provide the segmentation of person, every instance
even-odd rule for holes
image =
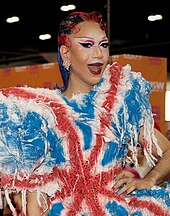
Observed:
[[[8,194],[21,192],[22,205],[21,214],[30,216],[49,215],[74,216],[83,215],[93,216],[116,215],[131,215],[135,216],[148,215],[170,215],[170,187],[166,179],[170,173],[170,144],[163,134],[154,128],[154,121],[149,98],[151,91],[151,84],[143,78],[141,72],[133,72],[130,65],[122,66],[117,63],[109,64],[109,43],[107,35],[106,24],[99,12],[72,12],[60,24],[58,38],[58,61],[63,79],[63,86],[57,86],[56,90],[26,87],[12,87],[0,90],[0,130],[1,134],[0,141],[0,159],[1,187],[4,191],[5,196],[13,214],[17,214]],[[138,167],[138,148],[141,148],[151,169],[145,176],[141,177],[135,169],[126,166],[128,159]],[[167,183],[163,188],[159,185],[163,182]]]

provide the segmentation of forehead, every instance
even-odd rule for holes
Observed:
[[[86,22],[79,23],[76,27],[76,33],[71,34],[70,37],[72,38],[87,37],[96,39],[94,38],[105,38],[106,36],[106,32],[101,29],[98,23],[89,21],[84,21]]]

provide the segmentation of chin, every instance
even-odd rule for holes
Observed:
[[[91,85],[93,86],[99,83],[100,81],[102,76],[101,75],[99,76],[93,77],[90,81]]]

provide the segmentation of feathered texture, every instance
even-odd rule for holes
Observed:
[[[7,198],[9,193],[13,191],[22,191],[23,200],[25,200],[25,193],[27,190],[34,191],[38,191],[37,196],[38,201],[44,193],[49,195],[48,205],[50,209],[49,215],[88,215],[92,216],[115,215],[147,215],[158,215],[170,215],[169,188],[154,187],[149,190],[136,191],[130,195],[125,195],[117,196],[113,190],[115,175],[122,170],[122,164],[126,163],[126,156],[128,148],[133,152],[133,156],[132,160],[137,164],[137,146],[140,127],[144,126],[144,151],[149,165],[154,166],[156,161],[152,154],[151,146],[153,142],[156,146],[160,156],[162,151],[160,150],[153,132],[153,119],[151,107],[149,103],[149,95],[151,91],[151,85],[142,77],[140,73],[131,72],[130,64],[124,67],[116,63],[107,67],[102,79],[89,93],[75,95],[69,100],[58,91],[38,88],[20,87],[1,89],[0,98],[0,162],[1,186],[4,190]],[[9,198],[8,201],[15,216],[15,211],[11,205]],[[26,212],[24,206],[23,216]]]

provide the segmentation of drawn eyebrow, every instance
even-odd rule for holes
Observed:
[[[93,38],[89,38],[85,37],[87,38],[78,38],[78,42],[89,43],[95,43],[95,40]]]
[[[94,38],[92,37],[86,36],[83,36],[79,37],[74,37],[77,39],[89,39],[94,40]],[[109,39],[105,36],[100,40],[104,40],[104,39],[108,40]]]

